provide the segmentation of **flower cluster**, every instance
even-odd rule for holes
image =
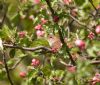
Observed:
[[[94,77],[92,79],[92,85],[97,85],[95,84],[99,82],[100,84],[100,74],[98,73],[96,73]]]
[[[39,25],[35,26],[36,34],[39,38],[40,37],[44,36],[45,33],[43,27],[41,26],[47,23],[47,20],[43,18],[41,18],[41,24],[37,24]]]
[[[88,38],[92,40],[93,39],[94,39],[95,34],[92,32],[91,32],[88,34]]]

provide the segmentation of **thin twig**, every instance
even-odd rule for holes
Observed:
[[[100,64],[100,60],[96,60],[98,61],[91,61],[91,64]]]
[[[98,11],[96,7],[94,5],[92,0],[89,0],[89,1],[95,10],[97,14],[98,12]]]
[[[67,67],[69,67],[74,66],[66,63],[61,59],[59,59],[59,62]]]
[[[77,19],[74,17],[69,13],[69,16],[80,25],[85,27],[88,28],[89,31],[91,31],[91,27],[90,29],[86,24],[81,22]]]
[[[61,59],[59,59],[59,62],[67,67],[71,67],[73,65],[69,64],[68,64]],[[90,64],[95,65],[100,64],[100,60],[96,60],[94,61],[90,61]]]
[[[55,14],[55,13],[52,7],[51,6],[50,2],[48,1],[50,0],[45,0],[52,14],[52,18]]]
[[[20,63],[24,58],[25,57],[22,58],[16,62],[16,64],[11,68],[8,69],[10,70],[14,70]]]
[[[23,50],[28,51],[32,51],[41,50],[39,49],[45,50],[51,52],[52,52],[50,48],[44,46],[40,46],[31,48],[18,46],[17,45],[7,44],[3,44],[4,47],[9,48],[14,48]]]
[[[0,29],[2,29],[4,22],[5,21],[8,10],[8,4],[5,8],[5,12],[1,23],[0,24]]]
[[[6,71],[8,79],[11,85],[14,85],[11,79],[8,67],[6,60],[6,56],[4,50],[3,52],[3,59],[5,66]]]

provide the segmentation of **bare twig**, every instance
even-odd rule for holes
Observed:
[[[16,64],[11,68],[8,69],[10,70],[14,70],[20,63],[24,58],[24,57],[20,59],[16,62]]]
[[[48,1],[50,0],[45,0],[52,14],[52,18],[55,14],[55,13],[52,7],[51,6],[50,2]]]
[[[98,61],[91,61],[91,64],[100,64],[100,60],[96,60]]]
[[[71,67],[73,65],[69,64],[68,64],[61,59],[59,59],[59,62],[67,67]],[[94,60],[96,61],[92,60],[94,61],[90,61],[90,64],[95,65],[100,64],[100,60]]]
[[[41,50],[39,49],[45,50],[51,52],[52,52],[50,48],[43,46],[35,47],[31,48],[18,46],[17,45],[7,44],[3,44],[4,47],[10,48],[14,48],[23,50],[28,51],[32,51]]]
[[[59,59],[59,62],[67,67],[69,67],[74,66],[66,63],[61,59]]]
[[[89,1],[97,13],[98,13],[98,11],[96,7],[94,5],[92,0],[89,0]]]
[[[8,5],[6,5],[5,8],[5,12],[1,23],[0,24],[0,29],[2,29],[4,22],[5,21],[8,10]]]
[[[91,27],[90,29],[86,24],[81,22],[77,19],[74,17],[69,13],[69,16],[80,25],[85,27],[88,28],[89,31],[91,31]]]
[[[6,56],[4,50],[3,53],[3,59],[5,66],[6,71],[8,79],[11,85],[13,85],[13,83],[11,79],[8,67],[6,60]]]

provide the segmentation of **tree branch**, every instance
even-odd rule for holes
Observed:
[[[96,60],[98,61],[91,61],[91,64],[100,64],[100,60]]]
[[[0,24],[0,29],[2,29],[4,22],[5,21],[8,10],[8,5],[6,5],[5,8],[5,12],[1,23]]]
[[[55,14],[55,13],[52,7],[51,6],[50,2],[48,1],[50,0],[45,0],[52,14],[52,18]]]
[[[23,56],[22,58],[17,61],[15,65],[11,68],[8,69],[10,70],[14,70],[20,63],[24,58]]]
[[[14,48],[23,50],[28,51],[32,51],[41,50],[39,49],[45,50],[49,52],[52,52],[50,48],[43,46],[36,47],[32,48],[24,47],[19,46],[10,44],[3,44],[4,47],[9,48]]]
[[[77,19],[74,17],[69,13],[69,16],[80,25],[84,27],[88,28],[89,31],[91,31],[91,30],[86,24],[81,22]]]
[[[13,83],[11,79],[8,67],[6,60],[6,56],[4,50],[3,53],[3,59],[5,66],[6,71],[8,79],[11,85],[13,85]]]
[[[98,12],[98,11],[96,7],[94,5],[92,0],[89,0],[89,1],[95,10],[97,14]]]

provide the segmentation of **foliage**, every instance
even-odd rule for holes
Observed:
[[[99,66],[100,60],[99,61],[100,53],[100,4],[99,6],[100,1],[98,0],[6,0],[0,0],[0,40],[1,38],[0,47],[0,85],[10,85],[8,84],[15,85],[99,85],[100,81],[100,70]]]

